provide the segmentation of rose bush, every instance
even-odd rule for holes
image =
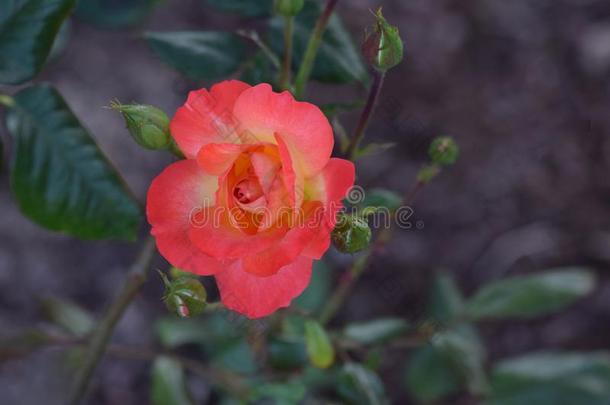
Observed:
[[[170,125],[171,135],[186,158],[170,165],[152,182],[147,195],[147,214],[159,251],[174,266],[199,275],[215,275],[224,305],[251,318],[263,317],[287,305],[305,289],[310,279],[313,260],[320,259],[329,247],[330,237],[342,199],[354,182],[355,166],[347,160],[330,158],[334,142],[332,128],[320,109],[309,103],[296,101],[289,92],[277,93],[267,84],[252,86],[232,79],[215,85],[209,90],[203,89],[191,92],[186,103],[178,109]]]

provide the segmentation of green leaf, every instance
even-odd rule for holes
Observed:
[[[445,273],[440,273],[435,276],[428,306],[428,316],[432,318],[433,322],[440,323],[440,327],[452,324],[462,316],[464,304],[462,294],[457,286],[453,277]]]
[[[83,20],[100,27],[113,29],[133,26],[142,23],[150,14],[155,6],[159,4],[162,0],[79,0],[76,12],[76,16]]]
[[[307,351],[310,361],[316,367],[324,369],[329,367],[333,364],[335,356],[335,352],[329,337],[323,327],[318,322],[310,320],[305,323],[305,339]]]
[[[391,211],[398,209],[402,204],[403,198],[396,193],[390,190],[378,188],[376,189],[372,189],[367,191],[363,200],[360,204],[361,207],[380,207],[385,208]]]
[[[494,368],[492,374],[492,391],[489,403],[493,405],[551,404],[568,405],[607,405],[610,397],[610,356],[609,352],[583,353],[564,353],[540,352],[525,355],[499,362]]]
[[[344,334],[348,339],[367,345],[384,343],[404,333],[408,330],[408,323],[404,320],[400,318],[383,318],[365,322],[348,324],[344,330]]]
[[[85,336],[93,330],[95,325],[95,321],[93,317],[90,313],[74,303],[64,299],[53,298],[49,298],[42,301],[42,307],[48,319],[54,323],[62,327],[74,335],[80,337]]]
[[[396,146],[397,143],[389,142],[387,143],[370,143],[363,147],[357,150],[355,157],[355,159],[359,159],[368,156],[380,154]]]
[[[495,282],[481,288],[467,303],[466,312],[472,319],[501,318],[513,317],[518,318],[529,318],[558,311],[590,293],[594,289],[595,281],[594,273],[577,268],[564,268],[533,275],[513,277]]]
[[[346,363],[343,367],[338,377],[337,390],[339,394],[344,400],[350,404],[359,405],[379,405],[389,403],[385,395],[385,391],[382,383],[379,377],[372,371],[356,363]]]
[[[11,84],[19,84],[31,79],[40,72],[50,52],[57,34],[63,22],[71,12],[77,0],[3,0],[0,9],[0,67],[0,83]]]
[[[258,0],[254,1],[250,0],[206,0],[206,3],[210,6],[218,10],[223,12],[240,14],[249,17],[258,17],[270,15],[273,9],[273,0]]]
[[[181,365],[177,361],[165,356],[159,356],[155,361],[152,368],[151,394],[150,392],[151,402],[155,405],[192,405],[193,403],[189,397],[186,387],[184,373]]]
[[[270,340],[267,350],[268,350],[269,362],[274,369],[283,370],[291,370],[298,369],[307,364],[307,355],[304,342],[303,340],[292,337],[275,337]]]
[[[269,402],[276,405],[295,405],[300,404],[306,393],[306,388],[304,384],[298,381],[290,381],[286,383],[272,383],[264,384],[255,388],[251,398],[252,401],[264,401],[261,403],[269,403]]]
[[[240,78],[243,81],[251,85],[256,85],[262,83],[272,83],[275,79],[273,72],[275,71],[269,59],[262,51],[258,51],[248,62]]]
[[[458,391],[460,385],[460,381],[447,357],[430,345],[428,345],[415,351],[409,360],[406,375],[406,384],[409,391],[418,401],[427,402],[437,400]]]
[[[470,392],[477,395],[486,392],[487,388],[487,379],[484,368],[485,354],[484,347],[476,331],[471,325],[465,324],[437,333],[431,338],[431,344],[448,361],[453,371],[468,388]]]
[[[11,181],[13,192],[23,213],[39,224],[49,229],[64,232],[81,238],[92,239],[112,238],[134,240],[141,217],[140,208],[128,191],[120,177],[99,149],[87,131],[77,119],[61,96],[53,87],[46,85],[37,85],[22,90],[14,96],[15,106],[7,114],[7,126],[15,139]]]
[[[310,283],[306,289],[293,303],[295,305],[311,313],[316,313],[320,311],[324,305],[331,289],[332,275],[331,269],[322,261],[314,261],[312,276]]]
[[[215,344],[206,346],[206,350],[211,357],[212,355],[212,362],[215,366],[224,368],[243,374],[249,374],[254,373],[257,369],[257,365],[252,351],[248,343],[244,337],[235,342],[232,342],[224,347],[220,347]]]
[[[348,83],[357,81],[364,82],[368,81],[368,73],[359,52],[346,28],[338,15],[334,13],[331,17],[319,48],[311,77],[316,80],[332,83]],[[294,53],[293,66],[300,66],[311,32],[321,12],[321,6],[318,2],[307,1],[301,13],[295,17],[294,28]],[[284,18],[277,17],[271,20],[269,38],[271,46],[276,52],[281,53],[283,46],[283,30]]]
[[[244,56],[244,45],[237,35],[227,32],[213,32],[179,31],[177,32],[148,32],[143,35],[152,49],[161,60],[190,78],[196,80],[216,80],[227,76],[237,70]]]
[[[210,333],[205,324],[198,319],[181,319],[173,317],[165,317],[158,320],[155,325],[156,334],[159,340],[164,347],[171,349],[187,344],[201,344],[210,337]]]

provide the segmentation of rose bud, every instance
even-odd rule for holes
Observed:
[[[182,277],[170,281],[164,274],[160,272],[162,278],[165,285],[165,291],[163,299],[168,309],[183,318],[190,317],[202,313],[207,304],[207,293],[204,286],[196,278],[190,277]]]
[[[363,250],[369,245],[371,238],[371,230],[366,220],[356,215],[348,215],[342,214],[339,219],[331,235],[333,243],[338,250],[343,253],[356,253]]]
[[[430,146],[429,151],[429,156],[433,163],[442,166],[449,166],[455,163],[458,157],[459,153],[459,148],[455,142],[451,137],[439,137],[434,139]]]
[[[275,0],[275,11],[276,13],[285,17],[292,17],[297,15],[302,9],[304,5],[304,0]]]
[[[390,25],[383,16],[381,8],[375,13],[376,22],[371,32],[366,32],[364,41],[362,47],[362,51],[365,58],[375,69],[384,72],[399,64],[403,58],[403,43],[400,37],[398,28]]]
[[[114,100],[111,104],[111,108],[121,113],[126,122],[126,126],[130,134],[137,143],[145,148],[153,150],[166,150],[170,148],[172,143],[169,128],[170,119],[161,109],[148,105],[132,104],[124,105]]]

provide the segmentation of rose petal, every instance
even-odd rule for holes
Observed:
[[[276,132],[286,143],[294,162],[295,170],[303,170],[303,176],[307,177],[317,174],[328,163],[334,142],[332,128],[327,119],[318,107],[309,103],[296,101],[289,92],[277,93],[273,92],[271,86],[267,84],[261,84],[244,91],[235,102],[234,111],[235,118],[239,121],[242,129],[248,131],[251,139],[248,143],[268,142],[275,143]]]
[[[211,143],[201,147],[197,155],[197,161],[200,167],[204,169],[207,173],[218,176],[223,174],[232,167],[233,164],[240,154],[250,147],[246,145],[221,143]]]
[[[192,213],[201,207],[213,203],[217,186],[216,177],[205,174],[193,160],[184,160],[171,164],[158,176],[154,179],[148,191],[146,208],[148,220],[152,227],[151,233],[156,239],[157,247],[160,253],[173,265],[186,271],[207,276],[223,270],[224,266],[218,261],[205,254],[194,246],[188,236],[188,232]]]
[[[209,143],[242,143],[236,131],[238,124],[233,115],[234,104],[239,95],[245,90],[251,87],[248,84],[235,80],[221,82],[213,86],[209,92],[205,89],[190,92],[186,103],[178,109],[170,124],[170,130],[173,137],[180,149],[187,158],[195,158],[201,147]]]
[[[244,271],[239,261],[235,263],[226,270],[215,276],[221,296],[221,300],[225,306],[250,318],[260,318],[268,315],[280,308],[289,306],[292,299],[301,294],[308,284],[311,276],[312,260],[304,257],[299,257],[292,263],[284,267],[275,275],[268,277],[258,277]]]

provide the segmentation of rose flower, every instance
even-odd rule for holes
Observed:
[[[320,259],[329,247],[330,237],[342,199],[354,182],[354,165],[349,161],[330,157],[334,144],[332,128],[320,109],[309,103],[296,101],[289,92],[275,93],[267,83],[253,86],[233,80],[215,84],[209,92],[205,89],[190,92],[187,102],[177,110],[170,126],[172,137],[186,158],[168,166],[151,184],[147,197],[147,216],[160,253],[175,267],[200,275],[215,275],[224,306],[252,318],[263,317],[287,305],[306,288],[310,279],[313,260]]]

